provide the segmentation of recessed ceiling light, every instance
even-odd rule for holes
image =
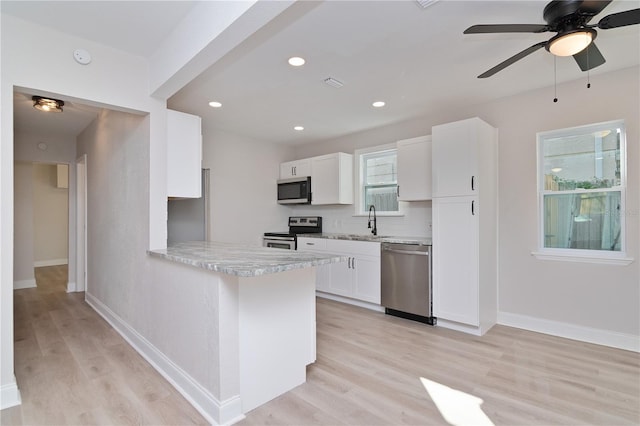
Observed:
[[[551,169],[552,172],[557,173],[563,170],[561,169],[563,168],[557,167],[555,167]]]
[[[295,125],[294,130],[299,131],[305,130],[304,129],[304,127],[302,126],[296,126]]]
[[[372,106],[378,108],[385,106],[385,102],[381,101],[377,101],[372,103]]]
[[[209,106],[213,107],[214,108],[218,108],[222,107],[222,104],[219,102],[215,101],[211,101],[210,103],[209,101]]]
[[[306,61],[303,58],[299,57],[292,57],[288,59],[288,63],[292,66],[294,66],[296,67],[304,65]]]

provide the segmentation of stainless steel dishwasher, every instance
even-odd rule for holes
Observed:
[[[381,248],[381,303],[385,308],[385,313],[433,325],[436,325],[436,318],[432,316],[431,245],[422,245],[391,243],[382,243]]]

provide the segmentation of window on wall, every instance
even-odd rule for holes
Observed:
[[[624,258],[625,246],[625,228],[624,213],[626,184],[625,179],[625,133],[623,120],[568,129],[538,133],[538,173],[540,232],[539,253],[580,258]]]
[[[375,206],[376,212],[381,213],[398,213],[399,207],[397,196],[397,151],[394,145],[385,146],[356,151],[356,158],[358,162],[359,179],[358,202],[358,214],[363,214],[367,213],[371,205]]]

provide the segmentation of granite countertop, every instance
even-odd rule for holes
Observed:
[[[392,236],[376,236],[369,234],[362,235],[358,234],[330,233],[317,233],[313,234],[298,234],[298,237],[317,238],[334,239],[358,241],[380,242],[404,244],[427,245],[432,245],[432,239],[428,237]]]
[[[241,244],[196,241],[192,242],[177,243],[165,249],[147,251],[151,256],[189,265],[212,271],[243,277],[250,277],[339,262],[347,260],[347,256],[334,255],[326,253],[316,253],[270,248]]]

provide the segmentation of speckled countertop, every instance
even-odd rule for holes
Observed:
[[[196,241],[192,242],[178,243],[163,250],[151,250],[147,252],[152,256],[217,272],[244,277],[250,277],[296,269],[306,268],[314,266],[347,261],[347,257],[325,253],[314,253],[271,248],[241,244]]]
[[[298,237],[317,238],[334,239],[358,241],[381,242],[405,244],[426,245],[432,245],[432,239],[427,237],[418,237],[386,236],[376,236],[369,234],[364,235],[354,234],[332,233],[317,233],[315,234],[299,234]]]

